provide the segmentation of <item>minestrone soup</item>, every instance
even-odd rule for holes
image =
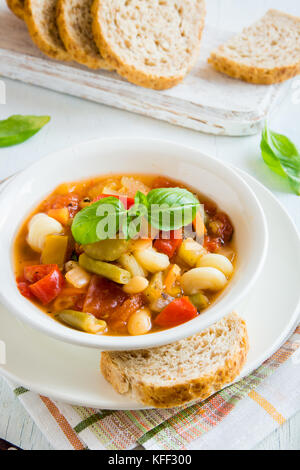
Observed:
[[[235,252],[233,242],[234,229],[228,215],[221,211],[214,203],[183,184],[161,176],[145,175],[119,175],[99,177],[79,182],[61,184],[39,205],[25,222],[15,239],[14,254],[16,280],[20,293],[54,319],[68,326],[90,334],[123,335],[141,335],[177,326],[198,316],[213,303],[229,282],[234,270]]]

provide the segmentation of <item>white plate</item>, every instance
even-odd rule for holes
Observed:
[[[26,326],[2,307],[0,307],[0,339],[7,344],[7,365],[0,368],[3,375],[36,392],[52,398],[70,403],[104,409],[143,409],[140,405],[114,392],[110,385],[106,383],[99,372],[99,361],[100,355],[97,350],[79,347],[57,341]],[[264,187],[249,176],[243,173],[244,178],[254,190],[264,209],[267,216],[270,239],[267,260],[259,279],[249,295],[237,309],[247,322],[250,341],[250,350],[247,362],[240,376],[248,375],[281,346],[297,323],[300,307],[300,240],[299,235],[292,221],[276,199]]]

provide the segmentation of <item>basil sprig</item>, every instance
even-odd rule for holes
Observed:
[[[262,133],[261,146],[262,157],[271,170],[288,180],[293,191],[298,195],[300,195],[300,155],[298,150],[294,144],[285,136],[271,131],[266,125]]]
[[[118,198],[112,196],[110,197],[104,198],[86,207],[76,214],[72,224],[71,230],[75,241],[81,244],[90,244],[102,240],[113,238],[120,229],[123,224],[123,220],[127,218],[127,212],[123,204]]]
[[[148,212],[148,220],[151,226],[164,231],[176,230],[191,223],[194,219],[198,210],[200,209],[200,205],[199,201],[192,193],[185,189],[181,188],[158,188],[150,191],[147,196]]]
[[[135,197],[135,204],[127,211],[121,201],[116,197],[111,196],[100,200],[81,210],[75,217],[72,226],[72,233],[75,240],[81,244],[88,244],[114,237],[121,230],[124,238],[133,238],[138,233],[142,217],[146,218],[150,224],[157,229],[165,231],[176,230],[191,223],[194,219],[198,210],[200,209],[200,204],[197,198],[190,192],[182,188],[158,188],[150,191],[147,196],[138,191]]]
[[[8,147],[14,145],[19,144],[25,141],[31,137],[35,134],[46,124],[51,120],[49,116],[14,115],[4,120],[0,120],[0,147]]]

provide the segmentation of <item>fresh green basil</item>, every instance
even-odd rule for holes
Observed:
[[[147,196],[148,212],[148,220],[151,225],[156,228],[164,231],[175,230],[187,225],[193,221],[200,206],[199,199],[186,189],[180,188],[158,188],[150,191]]]
[[[300,195],[300,155],[298,150],[294,144],[285,136],[271,131],[266,125],[262,133],[261,146],[262,157],[271,170],[288,180],[293,191],[298,195]]]
[[[22,143],[38,132],[42,127],[50,121],[50,116],[32,116],[14,115],[5,120],[0,120],[0,147],[6,147]]]
[[[147,196],[141,192],[139,191],[137,191],[134,201],[135,201],[135,206],[145,206],[147,209],[148,203]]]
[[[200,204],[197,198],[190,192],[182,188],[158,188],[150,191],[147,196],[139,192],[135,195],[135,203],[127,212],[122,203],[118,198],[111,196],[100,200],[81,210],[75,217],[72,226],[72,233],[75,240],[81,244],[89,244],[109,238],[114,238],[119,231],[122,231],[123,237],[127,239],[135,237],[138,233],[141,226],[142,218],[146,218],[153,227],[165,231],[176,230],[191,223],[194,219],[198,210],[200,209]]]
[[[139,192],[135,195],[135,204],[127,211],[127,216],[124,220],[122,228],[123,233],[125,238],[128,239],[136,238],[139,234],[141,230],[143,217],[147,219],[148,213],[147,203],[147,199],[145,195]]]
[[[93,243],[110,238],[114,238],[123,224],[123,220],[127,218],[127,212],[122,203],[118,198],[112,196],[104,198],[88,206],[77,213],[73,221],[71,229],[74,238],[76,242],[84,245]]]

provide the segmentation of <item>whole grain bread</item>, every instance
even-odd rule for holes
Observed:
[[[164,89],[172,87],[181,81],[189,71],[197,60],[205,17],[205,0],[122,0],[94,0],[92,9],[93,21],[93,30],[95,41],[102,55],[117,71],[121,75],[133,83],[146,87],[157,89]]]
[[[59,34],[56,22],[56,14],[57,0],[25,0],[24,18],[26,22],[29,32],[33,41],[42,52],[54,59],[66,61],[71,60],[69,53],[67,52]]]
[[[24,0],[6,0],[6,2],[11,11],[18,17],[23,20],[24,18]]]
[[[205,330],[191,337],[165,346],[148,349],[125,352],[103,352],[101,356],[101,370],[107,381],[111,383],[115,390],[121,394],[125,394],[144,405],[160,408],[167,408],[182,405],[191,401],[205,399],[233,381],[239,374],[246,360],[249,345],[246,326],[243,320],[236,314],[232,313]]]
[[[95,43],[92,31],[92,20],[91,7],[94,0],[58,0],[57,9],[57,23],[60,35],[66,49],[69,53],[72,59],[90,68],[97,69],[103,69],[112,70],[113,68],[101,55]]]
[[[253,25],[243,30],[242,33],[232,38],[228,42],[212,52],[208,60],[214,67],[218,71],[226,74],[232,77],[256,84],[270,84],[282,82],[300,73],[300,18],[292,16],[276,10],[269,10],[260,20]]]

